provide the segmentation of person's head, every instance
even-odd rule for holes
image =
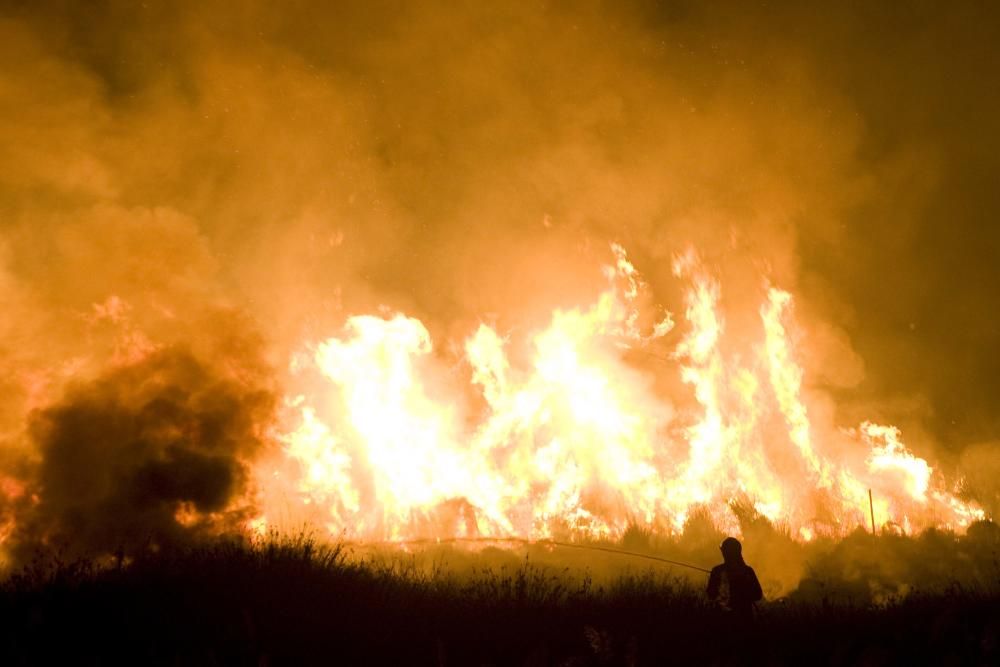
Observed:
[[[728,537],[722,541],[720,547],[724,560],[726,563],[742,561],[742,547],[740,542],[736,538]]]

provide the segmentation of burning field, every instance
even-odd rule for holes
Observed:
[[[712,643],[713,612],[701,593],[723,536],[738,536],[766,591],[751,660],[795,663],[833,654],[836,664],[885,664],[929,654],[960,661],[998,659],[996,603],[1000,459],[997,187],[996,19],[984,4],[949,9],[926,3],[817,8],[645,2],[494,6],[478,3],[52,3],[5,3],[0,10],[0,361],[0,556],[8,658],[41,663],[49,632],[70,632],[88,661],[313,663],[337,649],[347,662],[560,664],[740,661]],[[72,630],[88,605],[116,617],[138,644],[94,644],[91,620]],[[787,651],[767,648],[767,632],[800,637]],[[401,628],[379,639],[380,614]],[[815,621],[832,630],[807,637],[800,629]],[[142,629],[167,625],[172,638]]]

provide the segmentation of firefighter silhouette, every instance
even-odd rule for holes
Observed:
[[[753,621],[754,603],[762,599],[763,594],[755,572],[743,559],[741,543],[736,538],[728,537],[719,545],[725,562],[711,569],[707,589],[707,595],[725,615],[727,620],[741,624]]]

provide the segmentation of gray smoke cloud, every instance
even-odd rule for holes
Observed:
[[[249,486],[247,464],[263,447],[261,426],[269,422],[275,398],[264,386],[227,376],[197,360],[189,351],[175,348],[157,351],[138,363],[118,368],[91,382],[72,386],[62,400],[32,415],[29,431],[40,460],[29,471],[33,483],[12,509],[19,519],[11,539],[5,544],[16,561],[24,561],[40,548],[54,549],[71,556],[100,554],[112,549],[159,548],[237,528],[251,517],[252,505],[242,499]]]

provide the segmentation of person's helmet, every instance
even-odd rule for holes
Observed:
[[[728,537],[721,542],[720,549],[724,557],[727,561],[733,558],[741,558],[742,547],[740,542],[736,538]]]

